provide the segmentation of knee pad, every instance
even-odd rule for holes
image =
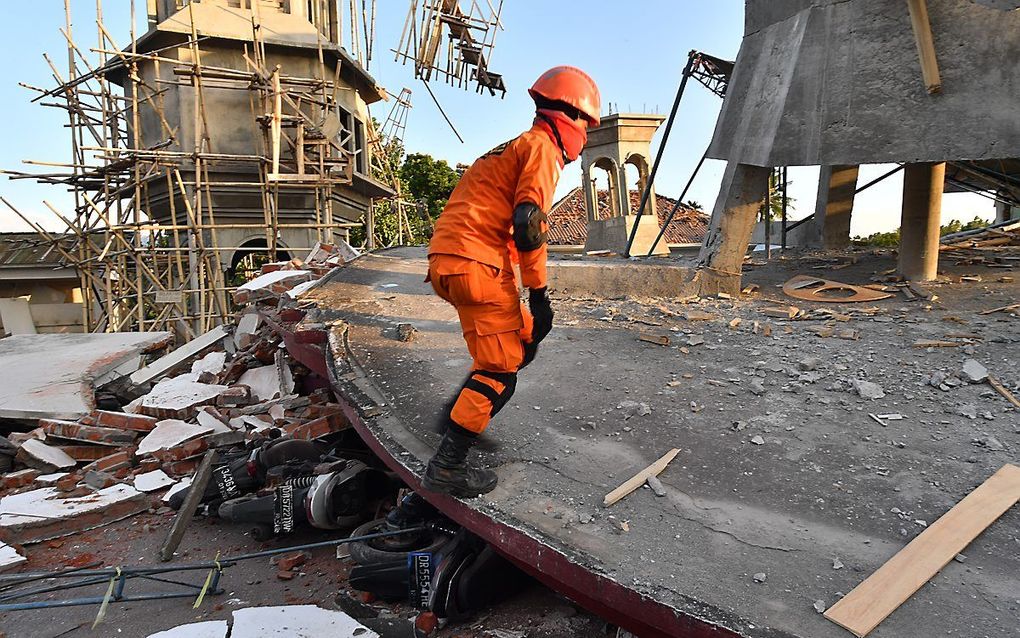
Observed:
[[[491,417],[499,412],[507,403],[515,392],[517,377],[517,373],[511,372],[493,372],[478,370],[472,373],[465,385],[489,399],[492,404]],[[498,392],[488,384],[476,378],[479,376],[485,377],[496,381],[504,386],[503,392]]]

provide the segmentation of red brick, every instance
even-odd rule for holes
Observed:
[[[76,488],[81,479],[81,475],[78,473],[72,473],[63,477],[62,477],[56,481],[55,486],[58,491],[63,492],[70,492]]]
[[[151,453],[153,457],[165,463],[180,461],[199,455],[208,450],[208,441],[204,438],[197,438],[173,447],[157,450]]]
[[[89,416],[95,421],[93,425],[143,432],[148,432],[154,429],[158,420],[156,418],[140,414],[132,414],[128,413],[97,410]]]
[[[173,477],[178,478],[194,474],[200,462],[200,459],[187,459],[187,460],[164,463],[162,467],[165,472]]]
[[[160,468],[162,464],[158,459],[152,458],[143,458],[138,465],[138,473],[141,473],[154,471]]]
[[[113,472],[123,467],[131,467],[135,450],[135,448],[131,447],[119,451],[97,460],[82,468],[83,473],[91,470]]]
[[[296,576],[292,571],[279,570],[277,573],[277,579],[287,581],[291,580]]]
[[[40,426],[47,435],[57,438],[107,445],[124,445],[132,443],[138,436],[137,432],[105,427],[82,425],[75,422],[46,419],[40,419]]]
[[[9,490],[20,488],[30,484],[43,473],[34,469],[26,469],[20,471],[9,473],[0,478],[0,489]]]
[[[277,565],[280,570],[290,571],[299,566],[303,565],[307,562],[308,556],[303,552],[300,552],[282,557],[279,559]]]
[[[318,418],[308,422],[294,426],[285,426],[283,429],[285,433],[296,439],[312,440],[344,429],[349,426],[347,420],[340,415],[331,415]]]
[[[295,308],[287,308],[280,311],[278,314],[280,321],[287,323],[291,323],[299,321],[305,317],[306,311]]]
[[[55,446],[57,447],[76,461],[85,462],[89,462],[97,460],[110,454],[112,448],[107,446],[89,445],[74,445],[72,446]]]
[[[216,397],[216,405],[222,407],[237,407],[250,405],[256,402],[255,401],[248,386],[232,386]]]

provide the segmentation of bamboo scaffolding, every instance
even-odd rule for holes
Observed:
[[[96,47],[84,47],[75,41],[70,0],[65,0],[66,71],[44,55],[56,86],[46,89],[23,84],[35,93],[31,101],[67,112],[71,160],[58,162],[27,160],[28,164],[61,172],[33,173],[0,169],[8,177],[70,187],[73,210],[46,205],[67,230],[61,234],[48,231],[1,197],[2,202],[79,272],[83,322],[89,331],[173,331],[186,340],[227,320],[233,309],[228,297],[239,281],[226,279],[230,255],[252,266],[254,254],[276,261],[284,232],[301,232],[307,239],[287,245],[288,253],[311,250],[314,240],[329,242],[362,223],[335,223],[333,207],[340,189],[353,183],[355,154],[346,147],[349,130],[334,139],[325,139],[321,127],[327,115],[339,107],[340,67],[328,72],[320,39],[315,77],[291,76],[277,66],[270,70],[261,33],[260,3],[252,3],[252,41],[245,45],[244,70],[203,63],[203,48],[211,39],[197,32],[194,4],[186,3],[192,29],[179,43],[140,52],[135,31],[135,0],[130,0],[131,44],[121,50],[104,24],[102,0],[96,0]],[[219,152],[207,102],[210,90],[247,92],[250,114],[251,129],[262,148],[250,154]],[[321,36],[338,45],[343,30],[335,1],[316,1],[311,18]],[[257,220],[236,219],[239,214],[251,218],[250,207],[234,208],[222,202],[224,195],[258,193],[262,211]],[[372,20],[354,32],[365,37],[362,64],[371,60],[375,4],[363,4],[363,16]],[[264,231],[264,246],[256,244],[221,241],[226,231]],[[170,91],[188,91],[188,113],[181,100],[172,120],[163,97]],[[145,147],[143,113],[164,141]],[[308,203],[302,207],[281,206],[281,194],[298,193]],[[250,182],[237,178],[238,173],[251,175]]]

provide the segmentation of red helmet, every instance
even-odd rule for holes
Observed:
[[[561,101],[574,107],[584,116],[591,126],[598,126],[600,122],[600,93],[593,79],[578,68],[570,66],[558,66],[550,69],[539,77],[529,91],[533,99],[540,96],[548,100]]]

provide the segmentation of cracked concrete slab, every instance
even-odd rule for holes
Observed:
[[[70,334],[21,335],[0,339],[0,369],[11,371],[16,370],[18,374],[6,374],[0,388],[0,418],[21,419],[39,419],[43,418],[76,419],[94,410],[94,381],[127,362],[137,361],[139,354],[162,348],[170,342],[172,336],[165,332],[146,333]]]
[[[552,583],[550,567],[560,557],[633,594],[638,604],[658,604],[680,619],[727,635],[838,638],[846,634],[815,611],[816,601],[835,602],[924,528],[916,520],[933,521],[1009,459],[1007,451],[976,447],[951,416],[956,400],[926,383],[930,368],[960,370],[961,353],[920,351],[909,346],[915,338],[947,330],[937,317],[887,299],[873,315],[838,307],[863,334],[860,342],[821,338],[809,329],[822,321],[774,319],[760,312],[769,302],[717,299],[687,305],[674,299],[569,298],[552,294],[557,323],[535,362],[520,374],[516,394],[485,435],[489,443],[478,462],[496,469],[501,482],[493,493],[465,502],[435,501],[448,508],[463,507],[475,530],[497,545],[512,536],[511,555],[529,541],[538,544],[517,558],[570,596],[570,583]],[[359,431],[379,448],[397,470],[418,477],[437,440],[430,426],[471,366],[453,309],[434,296],[424,280],[424,252],[402,249],[364,257],[307,295],[320,307],[315,321],[337,321],[330,337],[337,386],[360,418]],[[933,631],[967,634],[976,625],[988,636],[1012,636],[1013,626],[1001,610],[1014,607],[1020,569],[1011,535],[1020,515],[1015,507],[973,543],[981,566],[950,564],[932,586],[924,587],[878,629],[875,636],[928,636]],[[991,417],[976,426],[1004,441],[1007,450],[1017,443],[1016,411],[978,386],[959,383],[952,392],[987,405]],[[666,498],[641,488],[607,510],[601,507],[601,497],[674,446],[682,451],[660,476]],[[1016,340],[998,337],[994,323],[967,327],[990,341],[973,348],[990,369],[1007,370],[1020,353]],[[680,337],[669,348],[640,341],[639,335],[650,323]],[[853,391],[855,379],[881,383],[885,397],[866,400]],[[396,324],[410,320],[421,334],[405,343],[396,337]],[[714,313],[717,319],[693,322],[683,317],[690,306]],[[884,428],[866,416],[870,412],[905,414]],[[650,410],[631,413],[620,407],[627,401],[647,404]],[[992,603],[974,604],[972,590],[981,590]],[[696,349],[683,345],[695,334],[704,340]],[[806,376],[799,361],[818,358]],[[751,391],[752,381],[767,389],[762,395]],[[775,275],[772,285],[788,278],[789,272]],[[958,307],[937,311],[953,317]]]
[[[234,611],[232,627],[230,634],[230,638],[320,638],[326,636],[333,638],[379,638],[378,634],[370,630],[344,612],[328,610],[312,605],[292,605],[272,607],[252,607]]]

